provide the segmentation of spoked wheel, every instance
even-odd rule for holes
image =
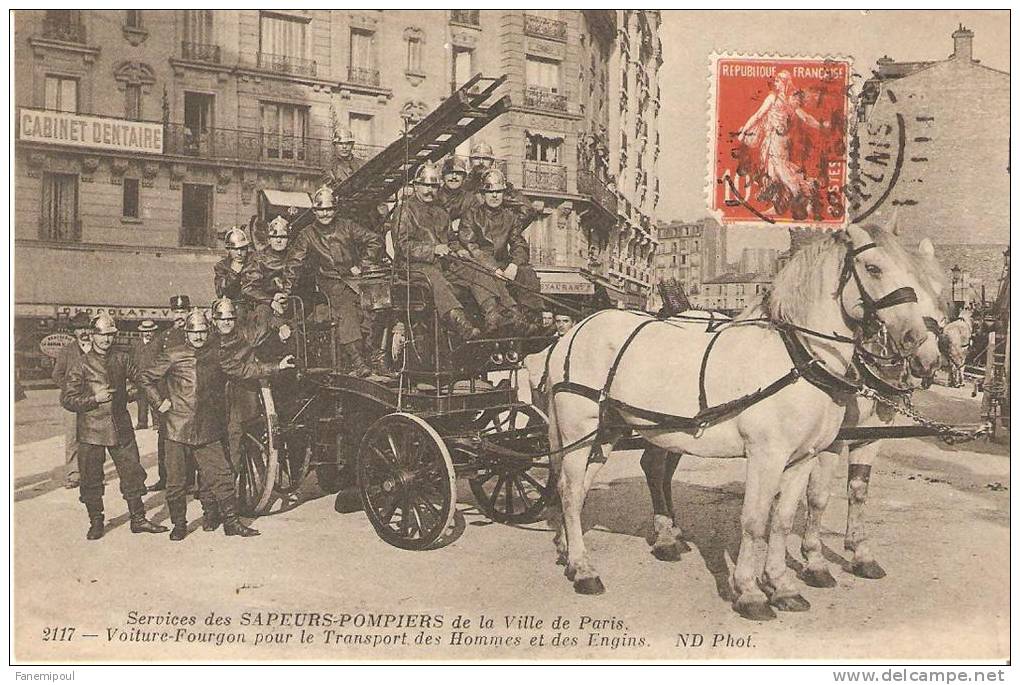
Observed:
[[[239,510],[245,515],[252,516],[264,513],[268,509],[273,497],[273,489],[278,475],[279,457],[277,434],[278,419],[271,391],[264,385],[260,390],[261,414],[245,422],[241,439],[235,486]]]
[[[541,454],[546,455],[529,459],[491,452],[483,453],[484,469],[479,476],[470,480],[470,486],[479,507],[491,520],[502,523],[519,524],[532,523],[540,519],[548,499],[548,491],[551,474],[547,428],[548,420],[542,411],[530,404],[497,413],[486,412],[479,421],[483,423],[482,438],[495,446],[527,454]]]
[[[381,418],[369,428],[363,439],[358,457],[357,470],[359,488],[364,508],[379,536],[390,545],[406,549],[423,550],[434,545],[452,523],[455,503],[455,472],[449,452],[441,437],[428,423],[416,416],[404,413],[392,413]]]
[[[299,488],[307,474],[311,457],[311,447],[306,435],[297,432],[287,435],[281,435],[278,441],[278,459],[277,476],[272,490],[279,496],[288,496],[292,494]]]

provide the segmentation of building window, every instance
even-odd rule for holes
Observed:
[[[450,21],[453,22],[474,26],[478,26],[480,24],[479,17],[480,19],[479,10],[474,10],[458,9],[456,10],[451,10]]]
[[[526,81],[529,86],[542,88],[554,93],[560,92],[560,61],[528,56],[526,63]]]
[[[142,10],[126,10],[125,24],[128,28],[141,29],[143,28],[142,23]]]
[[[182,28],[182,58],[191,60],[218,63],[220,59],[219,47],[216,43],[213,32],[213,14],[211,10],[180,10],[180,21]]]
[[[63,242],[76,242],[80,240],[80,226],[78,214],[78,176],[70,174],[45,173],[43,179],[40,239]]]
[[[125,87],[125,117],[130,120],[142,120],[142,90],[140,84],[127,84]]]
[[[303,160],[308,127],[309,107],[284,104],[263,103],[261,109],[263,148],[264,157],[271,159]]]
[[[349,81],[353,83],[359,83],[378,86],[379,82],[379,72],[376,66],[374,52],[375,32],[361,29],[352,29],[350,36]]]
[[[349,127],[353,133],[356,141],[361,145],[374,145],[373,126],[374,117],[370,115],[355,113],[350,113],[349,118]]]
[[[562,140],[557,138],[550,138],[540,135],[532,134],[528,134],[527,138],[526,159],[530,161],[536,161],[560,164],[560,149]]]
[[[304,59],[307,55],[306,32],[306,21],[263,12],[260,15],[260,51],[274,56]]]
[[[468,48],[454,47],[453,50],[452,61],[451,92],[455,92],[458,89],[472,77],[474,72],[473,65],[474,51]]]
[[[122,218],[139,219],[139,180],[132,178],[123,178],[123,185]]]
[[[183,246],[204,247],[212,244],[212,234],[211,227],[213,188],[208,185],[190,184],[184,183],[183,187],[181,208],[182,230],[179,243]]]
[[[420,32],[407,34],[406,45],[407,50],[406,59],[406,71],[414,73],[423,73],[422,62],[422,37]]]
[[[78,83],[77,79],[47,75],[45,83],[45,109],[74,113],[78,113]]]
[[[48,38],[75,43],[85,43],[84,25],[81,21],[81,10],[46,10],[43,25],[43,35]]]

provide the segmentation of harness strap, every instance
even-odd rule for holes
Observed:
[[[569,381],[569,376],[570,362],[573,345],[579,334],[581,329],[588,323],[606,311],[612,311],[610,310],[603,310],[602,312],[598,312],[579,323],[572,332],[573,334],[569,342],[564,360],[564,366],[563,377],[564,381]]]
[[[887,395],[900,396],[910,395],[912,392],[912,388],[901,388],[887,381],[878,374],[862,359],[856,354],[853,359],[854,366],[861,375],[864,384],[880,393]]]
[[[723,331],[719,330],[713,337],[705,349],[700,367],[699,376],[699,411],[704,411],[708,406],[707,402],[706,381],[707,366],[710,353],[713,347]]]
[[[812,356],[795,332],[782,326],[777,326],[777,330],[795,367],[804,379],[827,394],[840,394],[855,393],[860,387],[845,378],[828,370],[825,366],[823,361]]]
[[[610,389],[624,354],[637,336],[644,328],[651,324],[660,322],[655,318],[651,318],[637,325],[626,339],[620,348],[613,363],[610,368],[602,392],[603,396],[608,397]]]

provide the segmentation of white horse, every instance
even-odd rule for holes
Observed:
[[[708,336],[700,324],[684,326],[622,311],[602,311],[579,324],[558,342],[549,359],[550,407],[550,441],[554,454],[563,522],[552,512],[558,550],[578,593],[598,593],[605,590],[584,545],[580,517],[585,495],[599,466],[621,434],[635,429],[648,443],[675,454],[690,453],[705,457],[747,457],[747,479],[741,520],[742,541],[733,577],[736,611],[756,621],[775,617],[769,602],[782,610],[807,608],[786,568],[786,540],[816,454],[832,443],[843,420],[844,406],[823,387],[848,371],[854,349],[853,339],[866,316],[875,316],[922,375],[938,361],[937,343],[929,336],[916,301],[917,283],[905,254],[890,233],[877,227],[852,227],[801,250],[777,277],[768,305],[771,322],[737,321]],[[768,517],[782,485],[782,493],[766,539]],[[763,574],[757,562],[757,548],[767,545]],[[696,422],[670,423],[671,417],[696,417]]]

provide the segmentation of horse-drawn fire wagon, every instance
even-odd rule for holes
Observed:
[[[454,519],[458,478],[467,478],[479,509],[494,521],[516,523],[536,521],[544,508],[550,475],[546,416],[518,398],[515,373],[525,353],[548,345],[552,340],[507,337],[459,342],[450,338],[434,308],[429,280],[409,266],[395,262],[384,269],[360,276],[361,304],[386,326],[382,345],[397,376],[383,382],[351,376],[338,370],[330,301],[325,293],[313,288],[291,297],[288,304],[297,372],[262,384],[260,414],[246,423],[241,449],[237,490],[242,508],[251,514],[263,514],[291,501],[306,475],[314,471],[327,491],[356,488],[370,521],[384,541],[401,548],[424,549],[437,544]],[[493,95],[506,78],[490,79],[478,75],[349,178],[333,186],[339,208],[351,212],[372,211],[404,187],[421,164],[438,160],[509,108],[509,98]],[[261,195],[260,214],[251,225],[286,210],[278,204],[292,199],[271,191]],[[306,205],[289,211],[293,231],[300,230],[312,220]],[[498,385],[488,380],[494,371],[509,377]]]

